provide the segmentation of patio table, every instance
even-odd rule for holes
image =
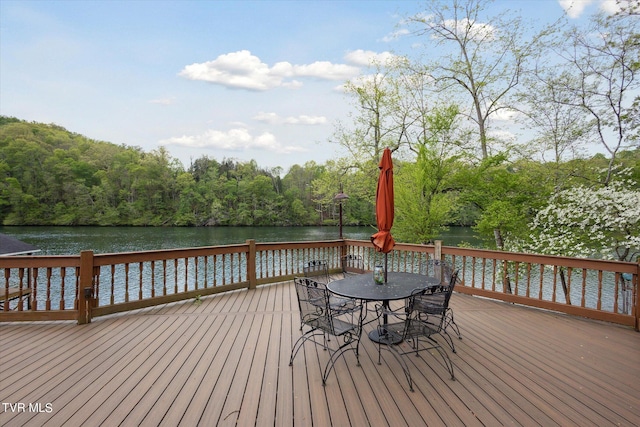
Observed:
[[[330,282],[327,287],[330,292],[343,297],[352,298],[362,300],[367,302],[372,301],[381,301],[387,309],[390,301],[405,299],[411,296],[412,292],[418,289],[425,289],[435,286],[440,285],[440,280],[434,277],[419,274],[398,272],[387,272],[387,282],[383,284],[376,284],[371,273],[351,275],[341,279]],[[377,328],[369,333],[369,338],[375,342],[380,342],[381,338]],[[383,324],[386,324],[386,318],[384,318]],[[387,343],[386,338],[381,343]]]

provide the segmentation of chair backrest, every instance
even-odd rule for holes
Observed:
[[[324,285],[309,278],[303,277],[295,277],[294,281],[302,323],[312,325],[320,318],[328,316],[328,291]]]
[[[348,254],[343,256],[341,260],[342,262],[342,266],[343,272],[347,272],[364,273],[364,261],[362,256],[353,254]]]
[[[411,298],[409,310],[419,317],[426,316],[430,323],[442,326],[452,293],[457,282],[458,270],[454,270],[451,275],[448,283],[428,289],[424,293],[415,295]]]
[[[440,278],[442,283],[446,285],[449,284],[453,273],[453,269],[450,263],[444,260],[430,259],[426,261],[421,263],[419,269],[419,273],[426,276],[431,277],[436,277]]]
[[[313,260],[306,263],[303,267],[303,272],[305,277],[314,279],[317,282],[328,284],[330,280],[328,269],[328,265],[327,261],[323,260]]]

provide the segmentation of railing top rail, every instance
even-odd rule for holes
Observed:
[[[153,261],[194,257],[199,256],[238,253],[243,253],[248,251],[248,244],[238,244],[236,245],[226,245],[188,248],[155,250],[151,251],[141,251],[118,253],[96,254],[94,256],[97,264],[106,265],[114,263],[129,262],[136,262]]]
[[[553,265],[557,266],[607,271],[614,271],[624,273],[633,273],[637,272],[638,267],[637,263],[612,260],[606,260],[587,258],[567,257],[561,256],[511,252],[485,249],[467,248],[448,246],[442,246],[442,254],[482,258],[487,258],[499,260],[532,263],[532,264]],[[416,244],[398,243],[394,248],[395,251],[412,251],[430,253],[434,253],[434,246]],[[372,247],[371,242],[359,240],[344,240],[349,245],[363,247]]]
[[[568,257],[549,255],[521,253],[492,250],[484,250],[467,248],[449,247],[443,246],[442,253],[460,256],[475,256],[481,258],[491,258],[501,260],[523,262],[536,264],[549,265],[577,268],[583,268],[595,270],[626,272],[633,273],[637,271],[638,264],[630,262],[586,258]]]
[[[557,266],[629,273],[637,273],[638,263],[617,261],[510,252],[482,249],[442,246],[442,253],[447,255],[463,256]],[[248,252],[248,244],[241,244],[187,248],[100,254],[94,254],[96,264],[103,265],[126,262],[140,262],[158,260],[183,258],[199,256]],[[59,267],[65,266],[71,267],[80,265],[80,255],[30,255],[24,256],[0,257],[0,268],[18,268],[23,267],[36,268]],[[333,247],[343,244],[360,247],[372,247],[371,241],[355,240],[329,240],[327,241],[272,242],[256,243],[256,250],[266,250]],[[434,245],[425,245],[400,243],[395,246],[394,251],[411,251],[433,253]]]
[[[8,256],[0,257],[0,268],[23,268],[74,267],[80,266],[80,255],[38,255],[36,256]]]
[[[256,242],[256,250],[268,250],[288,248],[296,249],[297,248],[310,248],[331,247],[343,245],[345,241],[339,240],[329,240],[325,241],[311,241],[289,242],[266,242],[262,243]]]

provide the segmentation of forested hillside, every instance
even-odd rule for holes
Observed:
[[[199,158],[186,168],[163,149],[146,153],[139,148],[92,140],[53,124],[31,123],[8,117],[0,117],[0,223],[7,225],[124,225],[147,226],[262,225],[311,225],[336,221],[335,210],[330,203],[320,204],[314,197],[312,183],[323,173],[324,167],[311,162],[302,166],[295,166],[281,179],[279,172],[263,169],[254,161],[242,163],[229,159]],[[352,222],[373,222],[371,204],[363,210],[366,217],[351,219]]]
[[[0,223],[4,225],[89,225],[178,226],[284,226],[337,224],[339,208],[332,199],[342,185],[349,198],[344,207],[344,224],[375,225],[374,200],[377,177],[377,162],[373,159],[362,162],[359,170],[343,159],[322,165],[313,162],[293,166],[283,175],[281,169],[265,170],[254,161],[240,162],[230,159],[199,158],[186,168],[162,149],[147,153],[139,148],[92,140],[53,124],[38,124],[0,116]],[[640,179],[640,148],[619,152],[615,167],[616,179],[604,187],[602,183],[610,162],[602,155],[562,162],[542,162],[499,154],[480,161],[460,157],[443,158],[424,148],[415,159],[393,159],[396,184],[396,219],[393,230],[398,241],[426,243],[447,225],[471,225],[497,248],[582,255],[596,247],[626,248],[627,253],[611,256],[627,260],[640,243],[638,235],[638,183]],[[584,241],[597,238],[601,240],[583,246]]]

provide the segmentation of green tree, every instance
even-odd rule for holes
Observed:
[[[396,219],[394,223],[394,231],[399,239],[410,242],[425,243],[432,240],[449,224],[454,222],[457,194],[454,190],[452,177],[455,173],[459,157],[453,148],[459,144],[456,135],[459,112],[456,106],[452,105],[433,110],[432,113],[424,116],[424,126],[425,132],[422,142],[418,147],[417,160],[413,163],[402,164],[397,174],[397,185],[394,185],[396,200]]]
[[[392,71],[391,64],[374,64],[377,73],[350,81],[345,84],[345,92],[352,98],[355,110],[351,115],[351,122],[346,125],[340,121],[337,125],[332,140],[345,148],[349,154],[351,163],[355,167],[362,168],[362,164],[372,160],[379,160],[385,147],[392,147],[396,149],[402,144],[405,125],[404,121],[398,119],[399,92],[396,79]]]
[[[485,12],[490,0],[440,0],[427,3],[426,10],[409,17],[408,21],[415,29],[413,35],[428,38],[425,44],[430,46],[434,43],[446,53],[433,58],[432,62],[422,67],[435,83],[438,90],[449,100],[461,105],[471,105],[471,109],[464,112],[476,127],[481,158],[486,160],[489,156],[489,132],[490,118],[503,109],[511,107],[510,97],[514,92],[527,68],[527,63],[539,50],[540,41],[548,34],[547,28],[537,35],[524,37],[526,29],[521,17],[508,11],[492,17],[486,17]]]
[[[528,223],[535,213],[543,204],[552,191],[551,182],[544,169],[537,167],[536,163],[523,161],[511,162],[505,154],[486,159],[477,166],[466,165],[456,177],[459,181],[461,190],[460,197],[461,204],[471,204],[479,213],[474,228],[498,249],[505,250],[516,248],[527,234]]]

